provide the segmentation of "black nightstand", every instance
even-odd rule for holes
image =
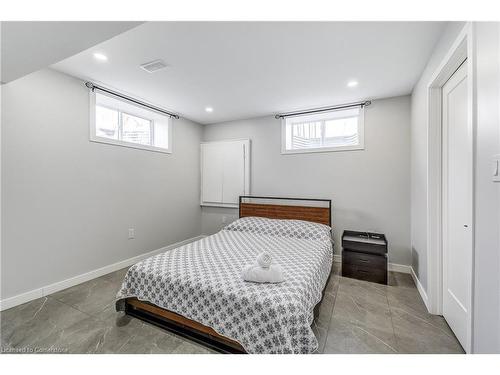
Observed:
[[[364,280],[383,284],[387,284],[387,241],[384,234],[353,231],[345,230],[342,236],[342,276]]]

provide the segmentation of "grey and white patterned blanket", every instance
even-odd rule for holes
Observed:
[[[333,254],[331,241],[323,235],[330,227],[320,228],[321,235],[311,237],[310,232],[306,239],[292,230],[288,234],[281,231],[263,235],[259,230],[248,230],[233,224],[220,232],[200,240],[141,261],[129,269],[117,297],[117,310],[124,309],[124,298],[135,297],[174,312],[210,327],[220,334],[240,343],[248,353],[310,353],[316,351],[318,342],[311,328],[314,307],[320,300],[331,269]],[[243,281],[241,274],[244,267],[254,262],[258,254],[265,250],[272,254],[274,262],[282,266],[285,282],[277,284],[260,284]]]

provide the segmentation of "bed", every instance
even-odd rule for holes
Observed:
[[[314,317],[314,308],[321,300],[323,290],[330,274],[333,256],[331,236],[331,201],[315,199],[279,198],[241,196],[239,207],[239,219],[215,234],[197,241],[143,260],[130,268],[117,295],[117,310],[170,330],[223,352],[238,353],[314,353],[319,345],[311,327]],[[277,284],[260,284],[243,281],[241,274],[244,267],[254,262],[258,254],[263,251],[271,252],[274,261],[282,266],[285,281]]]

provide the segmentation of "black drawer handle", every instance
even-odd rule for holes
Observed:
[[[360,258],[358,258],[359,261],[365,263],[369,263],[370,261],[371,260]]]
[[[368,271],[362,270],[358,270],[358,272],[363,273],[371,273]]]

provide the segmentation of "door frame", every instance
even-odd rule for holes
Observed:
[[[467,100],[468,114],[468,143],[470,147],[471,165],[474,165],[475,116],[475,94],[474,27],[473,23],[467,23],[434,73],[428,86],[428,147],[427,154],[428,158],[427,173],[427,267],[428,273],[427,306],[431,314],[443,315],[443,255],[442,190],[443,186],[442,179],[442,153],[443,149],[442,130],[442,87],[459,67],[466,58],[467,60],[467,74],[468,96]],[[469,305],[471,313],[467,323],[467,338],[464,350],[468,353],[472,351],[473,313],[474,253],[474,231],[475,227],[474,212],[474,174],[472,169],[471,187],[470,187],[472,203],[471,222],[472,243],[471,266],[471,282],[468,286]]]

